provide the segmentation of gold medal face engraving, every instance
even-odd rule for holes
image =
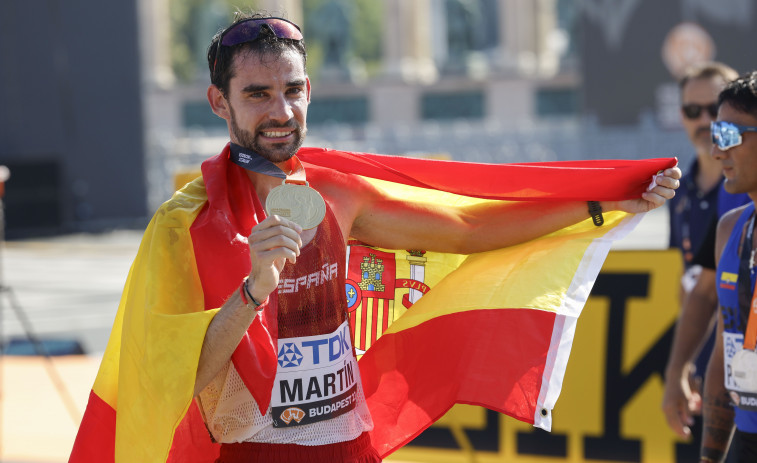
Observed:
[[[325,216],[326,209],[325,202],[320,194],[306,183],[306,185],[283,183],[270,191],[266,200],[266,213],[269,215],[277,215],[292,221],[299,225],[305,230],[314,228],[322,221]]]

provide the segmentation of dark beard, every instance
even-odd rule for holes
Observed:
[[[295,138],[293,142],[283,143],[276,145],[272,148],[265,148],[258,142],[257,135],[245,129],[241,129],[237,124],[234,110],[230,108],[231,122],[231,130],[236,139],[236,143],[241,146],[258,154],[262,157],[274,163],[284,162],[294,156],[302,145],[304,141],[306,130],[302,127],[293,119],[285,124],[279,124],[271,123],[259,126],[256,130],[258,132],[265,130],[273,130],[280,128],[294,129]]]

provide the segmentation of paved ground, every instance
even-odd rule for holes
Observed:
[[[51,363],[39,357],[4,356],[2,360],[2,387],[0,394],[0,460],[4,462],[66,462],[111,328],[128,270],[138,248],[140,232],[116,232],[101,235],[77,235],[41,240],[15,241],[6,243],[1,255],[3,281],[7,290],[0,294],[0,330],[4,339],[26,339],[27,330],[44,340],[78,340],[89,355],[83,356],[55,357]],[[21,324],[22,318],[28,318],[30,331]]]
[[[38,357],[4,356],[0,364],[0,462],[60,463],[66,461],[113,322],[121,292],[131,263],[137,251],[142,232],[118,231],[99,235],[76,235],[40,240],[6,242],[0,254],[1,280],[10,291],[3,291],[0,307],[0,334],[4,338],[26,338],[26,332],[13,305],[20,307],[22,315],[29,319],[33,333],[43,339],[78,340],[88,355],[57,357],[50,363]],[[631,236],[616,246],[623,249],[663,249],[667,240],[667,214],[665,210],[649,214]],[[58,376],[62,383],[54,384]]]

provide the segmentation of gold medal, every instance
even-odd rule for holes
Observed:
[[[314,228],[325,218],[326,209],[325,202],[320,194],[310,186],[306,181],[304,185],[285,182],[271,190],[267,196],[265,208],[268,215],[277,215],[297,223],[305,230]]]

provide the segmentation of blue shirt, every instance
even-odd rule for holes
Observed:
[[[718,297],[723,319],[723,332],[724,374],[725,386],[731,393],[731,398],[736,404],[734,420],[737,428],[741,431],[751,433],[757,433],[757,407],[751,405],[751,400],[757,399],[757,393],[748,391],[742,390],[738,383],[738,378],[731,376],[731,362],[736,352],[742,349],[744,342],[744,333],[746,329],[751,303],[751,296],[755,286],[755,272],[750,272],[748,268],[742,271],[740,241],[746,224],[754,212],[754,204],[749,204],[739,218],[722,252],[716,273]],[[743,297],[740,294],[740,285],[746,285]]]
[[[699,190],[695,182],[696,176],[699,170],[698,160],[695,159],[686,173],[681,180],[680,185],[673,199],[669,200],[670,234],[669,246],[681,249],[684,259],[684,264],[686,268],[692,265],[692,261],[703,243],[712,220],[717,220],[718,206],[718,196],[722,183],[722,179],[717,185],[709,191],[705,192]]]

